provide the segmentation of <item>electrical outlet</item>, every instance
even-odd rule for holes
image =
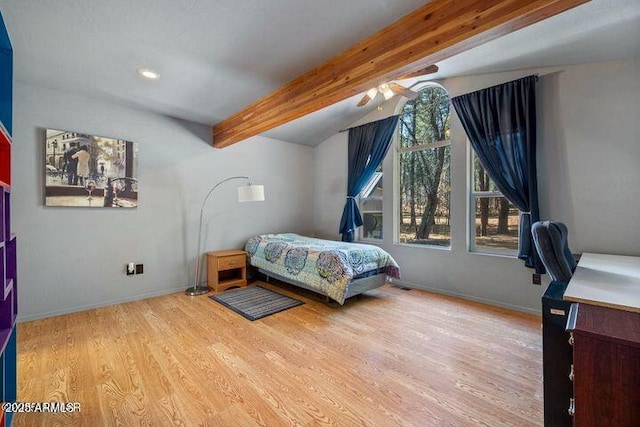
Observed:
[[[541,285],[541,275],[536,273],[535,272],[532,276],[532,284],[537,285]]]
[[[135,267],[135,274],[143,274],[143,264],[136,264]]]
[[[135,267],[134,263],[128,263],[125,267],[126,273],[127,275],[131,275],[135,274]]]

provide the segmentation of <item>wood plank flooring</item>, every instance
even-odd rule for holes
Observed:
[[[26,402],[81,402],[81,412],[16,414],[13,426],[169,426],[459,426],[542,426],[542,367],[540,318],[417,290],[405,291],[388,285],[349,300],[344,306],[328,305],[310,292],[282,285],[264,285],[306,301],[301,306],[252,322],[204,296],[189,297],[181,293],[18,324],[18,400]]]

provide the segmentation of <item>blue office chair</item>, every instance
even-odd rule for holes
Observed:
[[[568,233],[567,228],[564,223],[553,221],[539,221],[532,225],[532,234],[535,245],[539,255],[548,273],[553,281],[566,283],[570,280],[577,265],[572,253],[568,245],[567,235]]]
[[[544,399],[544,424],[558,426],[572,426],[572,419],[566,409],[566,402],[573,394],[573,384],[568,379],[567,374],[571,369],[573,361],[573,349],[567,339],[566,327],[571,305],[571,301],[565,301],[563,297],[569,282],[576,267],[576,263],[569,248],[567,240],[567,228],[563,223],[551,221],[535,222],[532,226],[532,235],[536,249],[544,265],[552,280],[542,298],[543,379]]]

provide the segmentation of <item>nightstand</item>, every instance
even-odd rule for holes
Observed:
[[[247,285],[246,264],[246,252],[241,250],[222,250],[222,251],[207,252],[207,275],[208,287],[212,289],[214,293],[222,292],[232,287],[243,287]]]

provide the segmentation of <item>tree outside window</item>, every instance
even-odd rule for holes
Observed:
[[[450,192],[451,188],[450,173],[450,142],[449,137],[450,115],[450,98],[445,89],[439,86],[432,85],[419,90],[417,98],[406,103],[401,113],[400,119],[398,145],[399,201],[398,211],[399,216],[396,240],[401,243],[443,246],[450,247]]]
[[[518,248],[519,211],[507,200],[492,181],[473,150],[471,150],[471,165],[472,187],[470,205],[470,233],[472,233],[470,240],[470,251],[516,256]]]

